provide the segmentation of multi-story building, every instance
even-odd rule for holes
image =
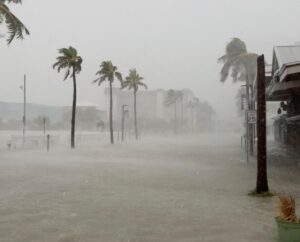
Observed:
[[[161,89],[155,90],[139,90],[137,93],[137,115],[139,119],[155,120],[163,120],[168,122],[174,119],[174,106],[168,106],[165,104],[166,102],[168,91]],[[114,120],[121,120],[122,116],[122,106],[127,104],[126,108],[129,112],[129,119],[133,118],[134,113],[133,112],[134,101],[133,96],[133,91],[123,90],[117,88],[113,88],[113,112]],[[180,91],[183,93],[182,100],[178,101],[176,107],[176,112],[178,116],[178,119],[187,118],[189,114],[188,103],[195,97],[192,91],[188,89],[185,89]],[[109,112],[110,98],[109,88],[105,88],[105,109]]]
[[[275,119],[274,125],[275,127],[275,140],[299,148],[300,146],[300,45],[293,45],[291,46],[278,46],[274,47],[272,67],[272,79],[267,85],[267,100],[281,102],[278,106],[278,115]]]

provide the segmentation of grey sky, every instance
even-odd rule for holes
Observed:
[[[57,49],[71,45],[78,49],[79,53],[84,59],[82,72],[78,78],[79,88],[78,101],[94,102],[104,107],[103,88],[90,84],[100,63],[104,60],[112,60],[123,74],[127,74],[129,68],[135,67],[141,75],[145,77],[145,81],[151,89],[162,88],[191,88],[200,99],[211,103],[216,110],[220,118],[231,119],[236,113],[234,101],[238,84],[233,86],[230,80],[225,84],[219,83],[219,72],[221,66],[217,64],[217,58],[223,54],[226,43],[233,37],[239,37],[245,41],[250,52],[264,53],[269,63],[271,59],[273,46],[291,44],[300,40],[299,21],[300,0],[294,0],[191,0],[88,0],[84,1],[74,0],[24,0],[21,6],[9,5],[28,27],[32,34],[23,41],[15,41],[8,48],[4,39],[0,39],[0,75],[1,79],[0,100],[22,102],[22,94],[20,88],[24,72],[28,77],[29,102],[59,105],[71,105],[72,95],[71,81],[62,82],[63,74],[56,73],[51,67],[57,54]]]

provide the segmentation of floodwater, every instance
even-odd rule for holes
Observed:
[[[270,242],[277,241],[276,226],[274,220],[276,213],[276,198],[253,198],[246,195],[254,186],[256,175],[255,165],[244,163],[238,135],[224,134],[208,134],[196,136],[154,138],[145,138],[142,143],[130,142],[113,146],[106,144],[86,146],[81,146],[72,151],[67,148],[54,148],[48,153],[44,150],[5,151],[0,154],[0,241],[59,242],[170,242],[178,241],[191,242],[207,241],[217,242],[240,241],[248,242],[259,241]],[[269,180],[271,187],[276,189],[293,188],[300,184],[299,168],[291,167],[271,166]]]

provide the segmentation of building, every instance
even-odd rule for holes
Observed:
[[[292,146],[296,148],[300,146],[300,45],[294,45],[290,46],[274,46],[272,66],[272,78],[267,84],[267,101],[279,102],[278,109],[278,114],[274,119],[274,125],[275,141]]]
[[[168,103],[170,90],[156,89],[158,90],[139,90],[137,93],[137,114],[139,130],[146,133],[147,131],[164,133],[167,132],[183,133],[192,132],[204,132],[212,130],[215,124],[216,113],[209,103],[200,101],[195,96],[192,90],[188,89],[183,89],[179,91],[174,91],[177,97],[175,102]],[[113,98],[113,115],[114,129],[117,131],[121,129],[123,104],[126,111],[128,109],[127,121],[125,121],[127,130],[133,130],[134,108],[134,101],[133,90],[123,90],[119,88],[113,88],[112,92]],[[105,88],[105,109],[107,112],[107,116],[106,120],[109,120],[110,96],[110,88]]]
[[[138,118],[143,119],[158,119],[168,121],[172,120],[174,115],[173,113],[174,109],[165,105],[166,100],[168,91],[161,89],[155,90],[139,90],[137,93],[137,111]],[[129,112],[129,118],[133,118],[133,107],[134,103],[133,96],[133,91],[127,90],[122,90],[118,88],[113,88],[113,115],[115,120],[120,120],[122,116],[122,106],[127,104],[126,108]],[[195,97],[192,91],[188,89],[182,90],[183,94],[183,98],[182,105],[177,105],[177,110],[180,115],[183,110],[183,116],[187,116],[188,111],[187,104]],[[109,112],[110,98],[109,88],[105,88],[105,109]]]
[[[100,109],[98,105],[96,104],[91,103],[87,102],[78,102],[76,108],[76,127],[77,127],[82,130],[93,130],[101,128],[104,128],[107,115],[106,111]],[[71,117],[72,107],[68,106],[64,108],[63,115],[63,119],[65,123],[70,124]]]

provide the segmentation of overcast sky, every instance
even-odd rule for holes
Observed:
[[[104,60],[111,60],[125,76],[130,68],[135,67],[151,89],[163,88],[168,89],[191,88],[202,101],[208,101],[217,111],[219,118],[231,119],[235,117],[236,110],[234,99],[239,84],[233,85],[230,79],[226,84],[219,83],[219,74],[221,66],[217,64],[217,58],[223,54],[226,43],[233,37],[238,37],[245,41],[249,52],[264,53],[268,62],[271,62],[273,45],[290,45],[300,40],[299,20],[300,0],[130,0],[50,0],[23,0],[23,5],[17,6],[10,4],[11,8],[30,30],[31,35],[23,41],[16,40],[8,47],[4,39],[0,39],[0,76],[1,80],[0,101],[22,102],[22,93],[19,87],[22,83],[23,74],[26,73],[28,78],[28,100],[35,103],[59,105],[71,105],[72,97],[72,84],[70,79],[63,83],[63,73],[59,74],[51,68],[55,60],[58,48],[72,46],[76,48],[84,60],[82,72],[78,78],[78,102],[92,102],[104,106],[103,95],[105,86],[101,87],[91,84],[100,63]]]

